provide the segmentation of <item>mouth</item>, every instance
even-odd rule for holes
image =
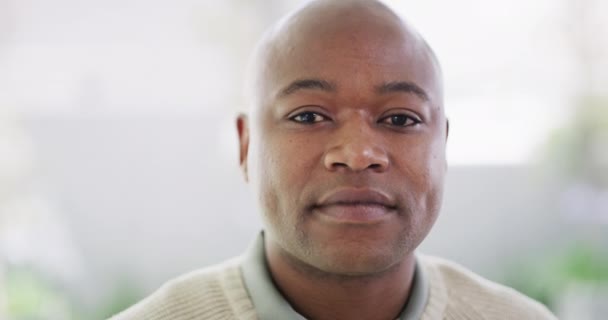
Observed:
[[[314,211],[324,219],[339,223],[358,224],[364,224],[377,223],[387,219],[396,214],[397,208],[394,200],[384,193],[377,190],[369,189],[345,188],[333,191],[322,197],[318,204],[313,207]]]

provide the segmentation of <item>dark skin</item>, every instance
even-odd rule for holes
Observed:
[[[264,220],[266,257],[275,284],[296,311],[310,319],[396,319],[409,296],[415,263],[414,250],[429,232],[439,212],[446,168],[445,150],[447,135],[447,121],[444,113],[440,71],[432,53],[424,41],[387,8],[374,1],[344,1],[315,1],[291,16],[273,31],[261,46],[257,60],[250,118],[242,114],[237,121],[240,142],[241,166],[258,199]]]

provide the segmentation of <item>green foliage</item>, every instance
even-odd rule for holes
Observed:
[[[35,273],[24,269],[15,269],[8,272],[6,280],[6,287],[7,311],[10,319],[19,320],[33,320],[70,319],[72,312],[69,301],[60,291],[52,287],[50,283]]]
[[[71,295],[64,289],[55,286],[54,283],[37,272],[26,267],[10,268],[6,275],[4,291],[6,295],[6,311],[9,320],[52,320],[89,319],[106,319],[132,305],[142,298],[142,292],[135,287],[129,279],[123,279],[111,292],[91,309],[86,307],[78,298]]]
[[[549,139],[547,145],[545,163],[561,176],[563,176],[568,180],[585,180],[602,187],[608,187],[608,166],[603,149],[608,150],[608,97],[587,96],[581,99],[575,110],[576,112],[563,128],[556,130]]]
[[[118,281],[119,285],[104,299],[104,302],[100,308],[96,313],[96,319],[106,319],[126,309],[141,299],[142,299],[142,292],[133,286],[129,280]]]
[[[578,247],[573,249],[560,259],[559,258],[555,266],[556,271],[561,278],[573,280],[581,282],[600,283],[608,284],[608,257],[605,252],[589,247]]]
[[[608,287],[608,250],[584,244],[577,244],[559,254],[544,257],[532,262],[514,264],[507,275],[504,283],[550,307],[555,300],[556,294],[565,290],[570,284],[581,283]]]

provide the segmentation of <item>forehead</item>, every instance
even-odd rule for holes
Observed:
[[[283,86],[295,80],[309,78],[322,79],[337,84],[338,89],[348,87],[356,87],[361,90],[363,85],[371,88],[386,82],[406,81],[415,83],[431,94],[437,90],[437,76],[426,45],[416,34],[408,31],[399,21],[394,19],[387,21],[374,16],[350,17],[326,23],[311,24],[307,21],[297,21],[277,36],[271,44],[265,61],[266,71],[261,79],[263,94],[269,98],[276,95]]]

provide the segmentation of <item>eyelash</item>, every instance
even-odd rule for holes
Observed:
[[[309,125],[328,120],[329,118],[317,112],[308,111],[306,112],[302,112],[288,118],[292,121],[301,124]],[[397,121],[397,117],[402,117],[405,119],[398,119],[403,121],[405,123],[401,124],[386,123],[392,125],[399,127],[409,127],[418,125],[423,122],[418,118],[410,115],[404,114],[393,114],[380,119],[379,123],[384,123],[388,120]],[[313,119],[308,119],[313,121],[307,121],[302,119],[298,120],[298,119],[304,116],[313,117]]]
[[[310,111],[306,111],[308,112],[302,112],[295,115],[291,117],[288,119],[297,123],[305,124],[309,125],[312,124],[326,120],[330,119],[329,118],[319,113]],[[309,116],[311,115],[317,119],[320,119],[320,121],[314,121],[310,122],[310,121],[297,120],[298,117],[301,117],[306,115]]]
[[[379,121],[383,123],[388,119],[389,120],[397,121],[395,119],[398,117],[402,117],[404,122],[403,124],[394,124],[390,123],[388,124],[393,125],[399,127],[409,127],[418,125],[422,123],[422,121],[418,118],[410,115],[404,114],[395,114],[384,117]]]

